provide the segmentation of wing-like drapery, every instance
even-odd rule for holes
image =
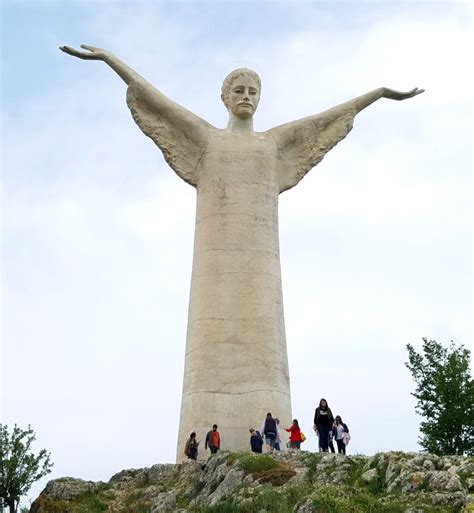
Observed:
[[[162,152],[167,163],[182,179],[193,186],[197,186],[197,168],[203,153],[208,143],[211,132],[214,128],[204,120],[168,98],[150,84],[146,82],[133,82],[127,89],[127,104],[130,109],[134,120],[142,131],[155,142]]]
[[[279,172],[279,179],[280,193],[293,187],[315,166],[322,160],[325,154],[329,151],[349,133],[352,128],[354,118],[357,112],[354,102],[350,101],[318,114],[272,128],[267,133],[275,139],[279,151],[281,164]]]

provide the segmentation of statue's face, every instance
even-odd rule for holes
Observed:
[[[229,111],[235,115],[242,118],[249,118],[255,113],[260,99],[260,90],[258,85],[252,77],[248,75],[243,75],[234,79],[229,92],[224,100],[224,102]]]

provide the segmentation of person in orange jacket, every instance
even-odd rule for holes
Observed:
[[[206,436],[205,445],[205,450],[209,447],[211,454],[216,454],[217,452],[220,448],[220,435],[216,428],[218,428],[217,424],[214,424],[212,430],[209,431]]]

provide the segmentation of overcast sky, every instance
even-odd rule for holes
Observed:
[[[222,79],[234,68],[246,65],[260,73],[264,88],[254,127],[259,130],[316,113],[382,85],[403,91],[422,86],[427,92],[404,102],[381,100],[357,116],[352,133],[294,188],[280,196],[280,241],[285,314],[294,415],[309,436],[304,448],[315,450],[316,438],[311,432],[314,409],[322,396],[351,428],[350,454],[391,450],[417,451],[419,417],[414,414],[413,383],[405,366],[407,342],[420,349],[423,336],[446,344],[451,340],[471,346],[472,68],[472,12],[468,3],[454,2],[127,2],[3,2],[2,181],[2,422],[35,428],[39,447],[51,450],[54,471],[31,490],[32,499],[49,479],[68,475],[93,480],[106,480],[121,469],[174,461],[178,427],[193,246],[195,191],[168,168],[158,148],[136,127],[125,104],[125,84],[103,63],[77,60],[57,50],[63,44],[77,47],[83,43],[110,49],[170,97],[218,127],[224,127],[228,116],[219,98]]]

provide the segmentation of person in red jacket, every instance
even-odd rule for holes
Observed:
[[[290,432],[290,448],[296,449],[300,449],[301,439],[301,431],[297,419],[293,419],[293,423],[292,424],[289,428],[285,428],[286,432]]]

